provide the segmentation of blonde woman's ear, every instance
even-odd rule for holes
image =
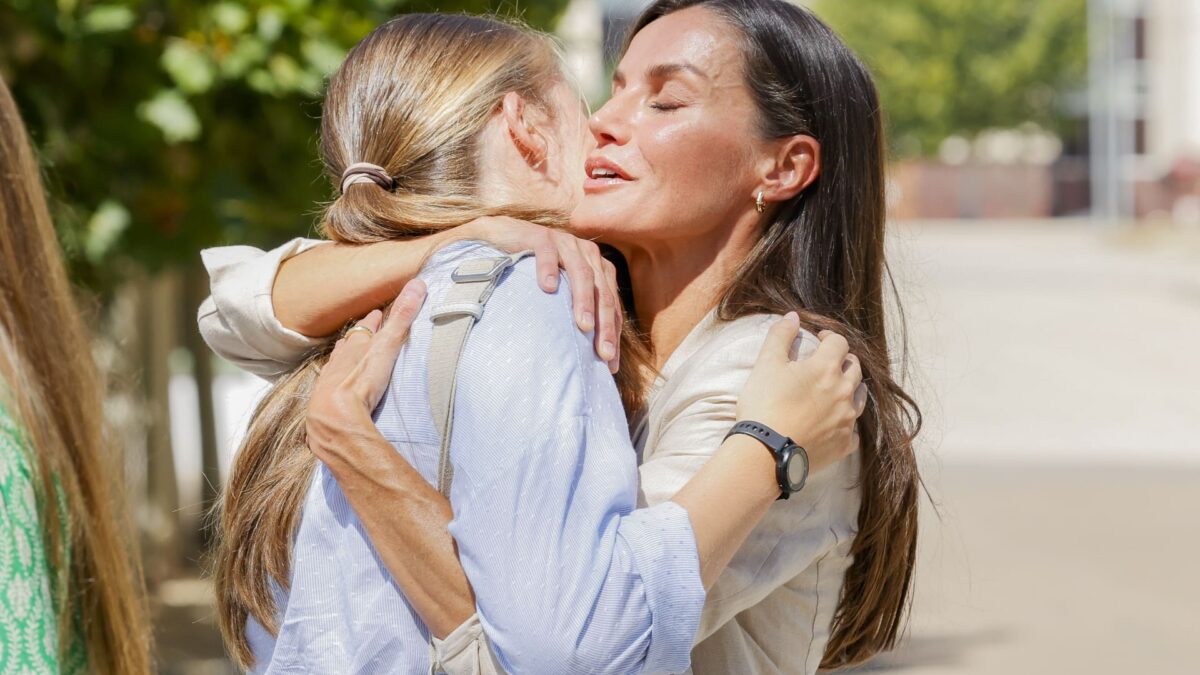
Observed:
[[[508,92],[502,100],[501,113],[508,128],[510,137],[523,157],[533,166],[539,166],[545,161],[548,149],[544,130],[539,130],[532,122],[529,114],[530,110],[525,100],[517,92]]]

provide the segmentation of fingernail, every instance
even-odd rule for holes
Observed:
[[[558,275],[554,274],[549,274],[544,279],[545,288],[549,291],[553,292],[557,287]]]
[[[793,311],[787,313],[784,317],[784,319],[793,323],[799,324],[799,317],[797,312]]]
[[[583,330],[588,331],[592,330],[594,327],[594,315],[590,312],[583,312],[580,317],[580,325]]]
[[[610,361],[615,357],[615,346],[611,341],[605,340],[600,344],[600,355],[603,360]]]

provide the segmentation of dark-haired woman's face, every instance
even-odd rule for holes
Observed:
[[[755,128],[756,110],[744,78],[743,59],[735,30],[714,13],[702,8],[691,8],[663,16],[637,33],[614,74],[612,98],[590,118],[590,127],[596,146],[587,157],[584,196],[571,221],[581,236],[598,237],[621,248],[703,236],[715,236],[754,208],[754,190],[759,181],[754,164],[762,160],[764,147]]]

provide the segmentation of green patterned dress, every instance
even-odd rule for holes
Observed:
[[[0,404],[0,674],[86,673],[86,654],[79,634],[73,635],[65,659],[60,655],[56,605],[52,591],[53,575],[46,553],[39,510],[47,502],[37,496],[34,464],[24,434],[4,407]]]

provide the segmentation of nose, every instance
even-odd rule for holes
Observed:
[[[623,114],[621,97],[617,95],[611,98],[589,118],[588,124],[589,130],[594,138],[598,148],[611,144],[621,145],[628,141],[629,137],[628,131],[629,127]]]

